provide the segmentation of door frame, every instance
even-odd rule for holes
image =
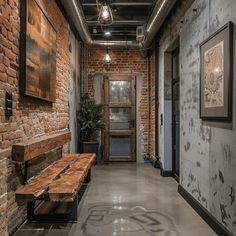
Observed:
[[[180,83],[180,76],[178,76],[178,81],[174,83],[173,78],[173,57],[177,55],[179,55],[179,46],[173,50],[171,54],[171,83],[172,95],[171,93],[172,99],[172,176],[177,180],[175,181],[179,182],[180,169],[180,162],[179,165],[179,169],[178,171],[179,173],[176,173],[176,165],[175,161],[176,157],[176,154],[174,146],[175,144],[174,142],[176,134],[175,125],[174,107],[174,92],[173,94],[174,89],[174,87],[173,89],[175,83]],[[180,144],[179,146],[179,163],[180,161]],[[179,133],[179,141],[180,139],[180,131]],[[179,97],[180,95],[180,90],[179,92]],[[178,66],[181,64],[179,63],[177,64],[179,64]]]
[[[110,74],[108,75],[103,75],[103,98],[105,105],[105,129],[103,130],[102,139],[103,144],[104,148],[104,161],[107,162],[136,162],[137,159],[136,154],[136,139],[137,141],[136,132],[136,82],[136,78],[134,75],[130,74]],[[133,107],[133,109],[131,109],[131,114],[132,130],[128,131],[111,131],[110,133],[109,122],[109,108],[112,107]],[[120,158],[110,159],[109,152],[109,141],[107,137],[112,136],[112,134],[122,136],[130,135],[131,137],[131,159]],[[109,103],[109,81],[126,81],[128,80],[132,81],[131,82],[131,100],[130,105],[127,105],[127,103],[121,104],[123,103],[113,103],[111,106]]]

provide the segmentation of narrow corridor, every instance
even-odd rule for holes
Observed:
[[[0,236],[156,236],[236,236],[236,74],[235,70],[236,48],[236,0],[46,0],[0,0]]]
[[[70,224],[24,224],[13,236],[68,236],[110,236],[114,235],[121,236],[152,236],[156,235],[161,236],[211,236],[216,235],[209,227],[177,192],[177,182],[172,178],[162,178],[158,172],[158,170],[153,168],[149,163],[140,164],[122,163],[117,164],[101,165],[94,166],[92,180],[85,193],[79,205],[79,216],[78,223]]]

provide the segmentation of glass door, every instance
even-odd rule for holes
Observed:
[[[105,112],[106,121],[105,136],[105,161],[135,161],[135,79],[130,76],[109,76],[111,77],[106,77],[104,82],[105,86],[105,105],[106,103]]]

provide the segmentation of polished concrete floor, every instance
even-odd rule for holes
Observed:
[[[209,227],[185,201],[177,192],[177,182],[172,178],[164,178],[160,177],[159,171],[148,164],[116,163],[118,164],[100,165],[93,167],[92,180],[85,192],[79,206],[79,210],[78,222],[74,224],[52,224],[26,223],[16,232],[14,236],[31,236],[35,235],[40,236],[99,236],[156,236],[211,236],[216,235]]]

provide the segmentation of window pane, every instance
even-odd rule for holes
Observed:
[[[129,81],[110,81],[110,102],[128,103],[130,102],[131,92],[131,82]]]
[[[131,109],[129,108],[110,108],[110,129],[113,130],[129,130],[130,128],[130,119]]]
[[[131,155],[131,140],[130,136],[110,136],[110,156],[114,157],[130,157]]]

